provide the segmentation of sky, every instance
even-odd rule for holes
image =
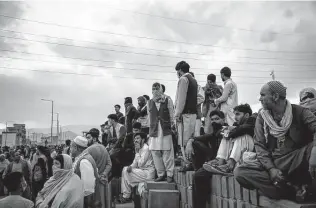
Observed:
[[[124,97],[131,96],[136,107],[137,97],[146,94],[151,96],[151,86],[155,81],[166,85],[166,93],[174,99],[177,85],[177,76],[174,68],[177,62],[184,60],[189,63],[200,85],[205,86],[207,74],[213,73],[217,75],[217,84],[223,84],[219,74],[221,68],[228,66],[232,71],[232,79],[238,84],[239,103],[249,103],[255,112],[261,107],[258,101],[260,89],[264,83],[272,79],[270,75],[273,69],[276,80],[280,80],[287,88],[287,97],[293,103],[298,103],[298,92],[305,87],[316,87],[316,40],[316,2],[236,2],[160,1],[156,0],[144,1],[46,1],[0,2],[0,122],[17,123],[25,123],[27,128],[44,128],[50,126],[51,103],[40,99],[54,100],[54,111],[59,113],[60,125],[94,125],[98,126],[106,121],[107,115],[113,112],[115,103],[123,106]]]

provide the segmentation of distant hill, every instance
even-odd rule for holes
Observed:
[[[84,131],[88,131],[92,128],[98,128],[98,126],[88,125],[68,125],[66,126],[62,126],[61,129],[62,132],[71,132],[75,134],[76,136],[78,135],[82,135],[83,130]],[[37,133],[42,134],[49,135],[51,131],[51,129],[49,128],[33,128],[31,129],[27,129],[28,131]],[[53,134],[55,135],[57,131],[57,127],[53,128]]]

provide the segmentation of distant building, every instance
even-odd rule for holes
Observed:
[[[16,138],[18,141],[17,140],[16,145],[25,145],[26,143],[26,131],[25,124],[13,124],[13,127],[7,127],[7,128],[6,132],[9,133],[16,133]]]

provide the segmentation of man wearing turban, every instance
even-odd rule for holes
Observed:
[[[250,160],[235,169],[234,174],[237,181],[244,187],[250,189],[258,189],[264,195],[270,198],[276,199],[285,198],[294,198],[298,201],[304,200],[307,193],[306,187],[311,184],[313,175],[313,170],[316,166],[316,118],[310,110],[297,105],[291,104],[286,98],[286,88],[278,81],[270,81],[262,87],[260,94],[260,101],[263,107],[259,112],[255,127],[255,147],[257,155]]]

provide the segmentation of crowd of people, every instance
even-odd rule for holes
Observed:
[[[115,113],[108,115],[105,123],[100,126],[101,133],[97,128],[93,128],[83,136],[77,136],[73,141],[67,140],[65,145],[50,147],[39,146],[31,148],[27,146],[14,149],[4,147],[0,156],[0,195],[7,196],[0,200],[0,207],[37,207],[41,208],[54,207],[76,208],[85,207],[105,207],[105,189],[108,182],[115,178],[121,177],[121,194],[117,202],[122,203],[130,202],[134,186],[140,194],[144,191],[144,183],[148,180],[174,182],[173,175],[177,161],[182,160],[180,172],[195,171],[193,178],[193,200],[194,208],[205,208],[210,191],[209,180],[215,174],[233,176],[245,188],[259,190],[260,194],[276,199],[284,198],[299,201],[305,201],[313,198],[313,184],[315,185],[316,151],[316,90],[312,88],[303,89],[299,94],[300,100],[299,105],[291,104],[287,97],[286,87],[280,81],[270,81],[263,86],[260,92],[261,111],[254,113],[249,104],[239,104],[238,99],[238,87],[231,77],[231,68],[225,67],[220,70],[221,78],[224,83],[224,87],[216,84],[216,75],[208,74],[206,86],[201,87],[190,70],[190,65],[183,60],[174,67],[179,78],[175,100],[165,94],[166,88],[163,84],[157,82],[152,84],[152,96],[142,95],[137,98],[138,106],[134,107],[132,97],[126,97],[124,101],[125,115],[121,112],[121,105],[114,105]]]

